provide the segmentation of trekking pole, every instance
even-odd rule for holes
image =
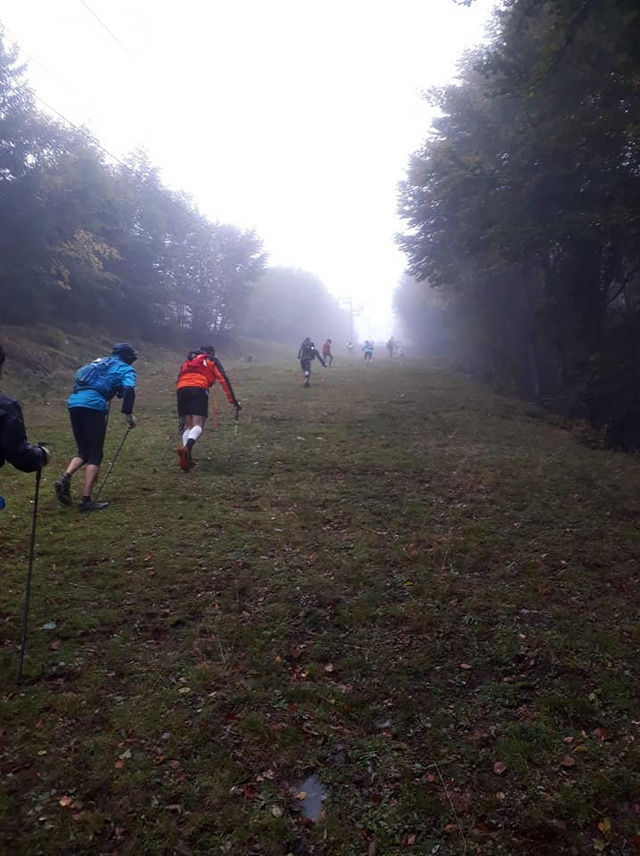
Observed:
[[[112,471],[129,433],[132,427],[128,426],[120,444],[112,460],[104,479],[101,484],[95,497],[94,504],[97,503],[101,493]]]
[[[27,576],[21,633],[21,639],[19,659],[18,682],[22,682],[24,660],[26,649],[29,611],[32,575],[35,552],[35,544],[39,495],[42,467],[38,467],[36,474],[36,480],[30,544]]]
[[[235,459],[236,443],[238,431],[239,413],[238,407],[236,409],[234,423],[234,430],[232,438],[231,452],[230,459],[231,469],[233,470],[235,466]]]
[[[176,434],[181,435],[184,429],[184,418],[179,418],[177,429],[171,433],[168,443],[161,457],[161,461],[164,462],[167,454],[175,442]]]

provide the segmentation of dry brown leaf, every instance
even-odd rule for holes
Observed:
[[[560,762],[561,766],[568,768],[575,766],[576,762],[574,758],[568,755],[566,755]]]
[[[505,774],[507,770],[507,767],[505,763],[501,761],[496,761],[493,766],[493,771],[495,775],[501,776]]]

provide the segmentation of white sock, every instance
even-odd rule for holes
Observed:
[[[202,426],[197,425],[197,426],[192,427],[188,433],[188,438],[196,442],[201,435],[203,430]]]
[[[190,429],[188,429],[183,432],[182,437],[182,445],[185,447],[190,435]]]

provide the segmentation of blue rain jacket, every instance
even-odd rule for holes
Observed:
[[[102,412],[108,412],[108,402],[115,396],[122,397],[125,389],[135,389],[137,375],[134,368],[115,356],[111,356],[109,366],[100,384],[100,389],[76,384],[73,392],[67,400],[67,407],[84,407],[98,410]]]

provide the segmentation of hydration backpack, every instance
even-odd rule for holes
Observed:
[[[98,392],[107,400],[111,399],[117,391],[119,387],[119,381],[109,377],[109,369],[116,363],[120,361],[112,357],[101,357],[79,368],[76,373],[74,379],[74,393],[83,389],[92,389]]]

